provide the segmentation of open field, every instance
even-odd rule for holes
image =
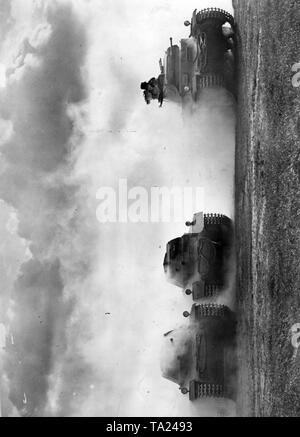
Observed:
[[[238,385],[238,414],[244,416],[300,416],[300,350],[296,355],[292,346],[290,328],[300,321],[300,88],[292,84],[292,66],[300,61],[300,0],[236,0],[234,4],[237,27],[238,58],[238,110],[236,172],[236,201],[237,265],[237,297],[239,318],[238,325],[239,366]]]

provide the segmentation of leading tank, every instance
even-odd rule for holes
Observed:
[[[235,85],[235,46],[234,19],[230,13],[218,8],[208,8],[198,11],[194,10],[190,21],[185,21],[185,25],[190,27],[190,34],[188,38],[181,39],[179,45],[173,43],[170,37],[170,45],[166,51],[164,59],[159,61],[160,73],[157,79],[153,78],[148,82],[142,82],[141,87],[144,91],[144,96],[147,103],[158,98],[161,104],[163,99],[174,101],[184,105],[192,101],[197,101],[201,99],[202,91],[207,88],[217,88],[221,87],[226,89],[234,96],[236,92]]]

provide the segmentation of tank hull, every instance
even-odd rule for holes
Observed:
[[[185,234],[181,237],[168,242],[164,262],[164,268],[168,281],[181,288],[191,287],[190,294],[192,293],[195,300],[210,297],[214,295],[226,285],[230,256],[232,250],[233,238],[233,228],[231,220],[227,217],[222,215],[204,215],[204,227],[201,232]]]
[[[188,383],[189,391],[189,399],[192,401],[201,397],[223,397],[235,399],[235,390],[234,377],[236,369],[235,344],[235,317],[228,307],[210,304],[204,305],[195,304],[192,308],[190,316],[190,322],[194,327],[195,331],[194,342],[193,373]]]
[[[226,306],[210,304],[203,305],[199,304],[194,304],[189,315],[190,320],[189,329],[189,336],[185,338],[185,349],[181,345],[177,345],[178,350],[182,352],[174,355],[174,359],[173,366],[169,366],[168,370],[164,372],[163,376],[177,383],[184,394],[189,393],[190,402],[202,397],[221,397],[235,399],[235,384],[234,384],[236,368],[235,345],[235,317],[231,310]],[[174,343],[174,330],[166,337]]]

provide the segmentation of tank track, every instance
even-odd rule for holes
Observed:
[[[221,398],[225,397],[225,390],[223,385],[219,384],[205,383],[201,383],[194,381],[193,380],[194,389],[194,393],[195,399],[199,398],[208,397],[216,397]]]
[[[219,214],[204,214],[204,226],[211,225],[217,225],[228,224],[228,219],[225,215]]]
[[[208,304],[201,304],[195,305],[195,313],[196,317],[223,317],[227,314],[228,310],[228,306],[210,303]]]
[[[212,297],[219,292],[218,291],[222,288],[222,284],[209,284],[205,283],[203,296],[204,298],[211,297]],[[193,294],[192,290],[188,289],[186,289],[185,292],[186,295],[189,295]]]
[[[219,284],[205,284],[204,291],[204,297],[211,297],[218,293],[218,292],[221,288],[221,285]]]
[[[234,19],[232,15],[226,11],[222,9],[218,8],[205,8],[207,9],[200,10],[197,14],[197,21],[198,23],[206,19],[210,18],[214,18],[222,20],[224,20],[224,22],[229,21],[230,25],[234,26]]]
[[[207,74],[199,77],[198,82],[197,84],[199,89],[207,88],[212,87],[225,87],[225,79],[223,75],[218,74]]]

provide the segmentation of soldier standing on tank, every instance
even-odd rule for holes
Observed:
[[[160,74],[158,78],[153,77],[147,82],[143,82],[141,83],[141,87],[144,91],[144,97],[147,104],[150,104],[151,99],[158,100],[160,104],[160,108],[161,107],[163,102],[164,96],[163,90],[164,82],[164,74]]]

